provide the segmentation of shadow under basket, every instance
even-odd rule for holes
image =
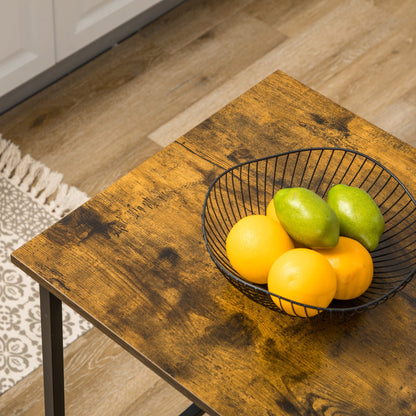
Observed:
[[[203,206],[203,234],[208,251],[213,261],[226,278],[240,291],[254,301],[278,312],[285,313],[272,299],[272,295],[279,302],[288,301],[290,306],[288,311],[290,315],[298,315],[299,310],[308,317],[315,315],[319,317],[332,318],[344,318],[373,308],[392,297],[412,279],[416,272],[416,202],[414,198],[395,175],[374,159],[359,152],[340,148],[307,148],[283,153],[239,164],[223,172],[210,187]],[[244,280],[231,265],[226,254],[226,238],[231,228],[240,219],[251,214],[265,214],[268,204],[279,189],[290,187],[305,187],[315,192],[326,200],[327,193],[332,186],[340,183],[361,188],[371,196],[380,208],[385,221],[385,228],[378,247],[371,254],[374,265],[374,277],[368,290],[360,297],[347,301],[334,300],[327,308],[320,308],[292,301],[270,293],[267,289],[267,285],[257,285]]]

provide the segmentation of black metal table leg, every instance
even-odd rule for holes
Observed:
[[[63,346],[62,329],[62,302],[47,290],[40,286],[41,319],[42,335],[43,368],[44,374],[44,392],[45,416],[64,416],[65,412],[64,395]]]
[[[44,390],[45,416],[65,416],[64,388],[63,344],[62,329],[62,302],[46,289],[39,285],[40,291],[42,338],[43,367],[44,377]],[[205,412],[193,403],[178,416],[201,416]]]
[[[194,404],[192,404],[183,412],[178,416],[200,416],[204,414],[204,411]]]

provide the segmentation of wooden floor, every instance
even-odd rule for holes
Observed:
[[[416,1],[410,0],[187,0],[177,8],[118,45],[0,117],[0,132],[34,157],[64,174],[65,181],[80,188],[92,196],[210,115],[275,70],[280,69],[380,127],[416,147]],[[178,415],[189,404],[187,400],[94,328],[65,350],[67,415],[128,416]],[[0,397],[0,415],[43,415],[42,392],[42,372],[40,368]]]

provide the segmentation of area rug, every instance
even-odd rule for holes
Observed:
[[[16,249],[88,199],[87,195],[75,188],[62,183],[62,174],[54,172],[28,155],[22,157],[18,147],[0,136],[0,395],[12,387],[20,380],[39,367],[42,361],[39,292],[38,284],[13,265],[10,260],[10,254]],[[91,328],[90,324],[69,308],[63,305],[63,334],[65,347]]]

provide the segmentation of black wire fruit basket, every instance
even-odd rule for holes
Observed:
[[[239,164],[223,172],[214,182],[209,189],[203,207],[203,233],[208,252],[216,265],[230,283],[255,302],[282,313],[287,313],[277,306],[272,297],[279,302],[290,302],[295,316],[299,306],[306,316],[335,317],[347,317],[373,308],[391,298],[409,282],[416,273],[416,202],[414,198],[398,178],[380,163],[367,155],[349,149],[324,147],[295,150]],[[374,265],[374,274],[372,282],[367,291],[356,299],[345,301],[335,300],[326,308],[314,307],[283,298],[269,292],[266,285],[259,285],[245,281],[231,265],[226,254],[226,239],[229,231],[238,220],[248,215],[266,213],[267,205],[279,189],[290,187],[305,187],[315,192],[325,199],[330,187],[340,183],[361,188],[371,196],[380,208],[385,221],[385,229],[377,249],[371,252]]]

